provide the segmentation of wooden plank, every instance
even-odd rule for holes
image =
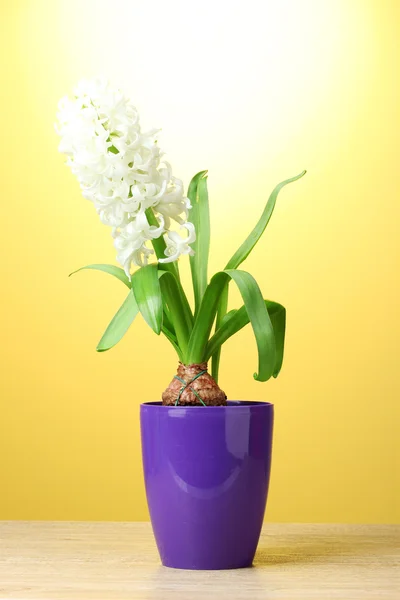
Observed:
[[[150,525],[145,523],[29,522],[0,522],[0,598],[71,600],[122,600],[126,599],[145,600],[199,600],[205,598],[260,600],[398,600],[400,596],[399,565],[399,545],[400,527],[375,525],[265,524],[254,568],[233,571],[187,571],[164,568],[160,565]]]

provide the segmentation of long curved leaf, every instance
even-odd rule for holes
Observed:
[[[267,305],[270,315],[274,331],[276,343],[276,361],[273,375],[276,379],[281,369],[284,355],[285,333],[286,329],[286,309],[278,303],[266,300]]]
[[[255,227],[243,243],[227,263],[225,269],[235,269],[245,260],[261,237],[272,215],[276,202],[277,197],[280,191],[284,186],[298,180],[306,174],[306,169],[298,175],[282,182],[277,185],[272,192],[261,216]],[[219,328],[226,313],[228,302],[228,290],[226,289],[221,295],[221,299],[218,308],[217,315],[216,328]],[[218,381],[218,376],[221,351],[221,345],[212,356],[212,374],[215,380]]]
[[[215,327],[217,331],[222,324],[224,320],[226,313],[228,305],[229,283],[228,281],[222,290],[218,306],[216,318],[216,323]],[[214,379],[218,384],[219,369],[221,353],[221,346],[219,346],[212,355],[212,365],[211,372]]]
[[[68,275],[70,276],[80,271],[88,269],[97,270],[105,272],[112,275],[118,279],[123,283],[129,288],[131,288],[131,283],[129,279],[122,268],[113,265],[105,264],[92,264],[80,268],[73,272]]]
[[[193,314],[180,280],[178,262],[175,261],[170,263],[159,263],[159,269],[163,272],[170,272],[175,277],[177,284],[177,295],[179,295],[179,304],[183,312],[183,317],[191,332],[193,324]],[[165,257],[164,251],[165,252],[166,245],[163,235],[158,238],[151,241],[158,259]],[[146,216],[149,224],[157,226],[159,225],[158,221],[151,208],[146,210]],[[170,311],[174,310],[175,302],[175,298],[170,298],[169,307]]]
[[[208,360],[227,340],[250,322],[246,307],[243,305],[240,309],[229,311],[223,319],[220,327],[211,338],[208,343],[206,351],[206,360]],[[285,332],[286,312],[285,308],[281,305],[273,301],[265,300],[265,304],[269,314],[274,332],[276,348],[276,360],[273,375],[275,378],[279,374],[283,360]]]
[[[111,321],[98,344],[96,350],[99,352],[107,351],[118,343],[124,335],[138,313],[139,309],[132,290],[130,290],[126,299]]]
[[[188,363],[200,363],[206,359],[208,339],[215,318],[220,298],[227,281],[232,278],[240,290],[254,333],[258,350],[258,374],[254,373],[254,378],[260,381],[266,381],[273,375],[276,362],[276,349],[275,338],[271,321],[265,303],[258,285],[254,278],[247,272],[233,269],[219,272],[212,278],[205,292],[193,329],[189,342],[188,353]]]
[[[170,342],[174,348],[178,355],[179,360],[183,363],[183,356],[179,346],[174,327],[172,321],[172,315],[167,302],[167,295],[162,293],[163,311],[163,320],[162,327],[161,331]],[[158,273],[159,280],[167,271],[162,271],[161,272],[159,268]],[[175,277],[172,273],[171,277]]]
[[[179,283],[174,274],[169,271],[165,271],[159,268],[158,273],[162,294],[163,301],[168,305],[168,315],[171,320],[172,324],[177,340],[178,346],[180,350],[180,359],[185,358],[188,345],[189,338],[192,328],[190,321],[186,317],[187,313],[183,299],[179,292]],[[172,304],[173,310],[170,309]]]
[[[206,352],[207,361],[226,341],[250,322],[245,306],[243,305],[240,309],[236,310],[233,315],[231,311],[226,314],[219,328],[215,332],[208,342]]]
[[[261,216],[255,227],[243,243],[227,263],[225,269],[236,269],[248,256],[261,237],[272,215],[276,202],[277,197],[281,189],[288,184],[298,180],[305,175],[306,171],[304,170],[298,175],[282,182],[277,185],[272,192]]]
[[[133,292],[140,311],[145,320],[155,333],[159,335],[162,327],[163,311],[162,299],[158,275],[157,264],[152,264],[139,268],[133,275],[131,279]]]
[[[192,205],[190,212],[190,221],[194,224],[196,233],[196,241],[191,245],[194,251],[194,255],[190,256],[190,261],[195,303],[195,315],[197,314],[208,282],[208,264],[210,241],[210,222],[207,183],[207,171],[201,171],[193,177],[188,189],[188,196]]]
[[[221,322],[221,327],[225,325],[238,311],[238,309],[233,309],[226,313]]]
[[[163,327],[165,324],[165,327],[175,335],[174,328],[172,322],[171,313],[167,304],[166,303],[164,296],[163,299]]]
[[[184,363],[184,358],[177,341],[177,339],[170,329],[163,324],[162,328],[162,332],[167,338],[170,342],[174,348],[178,355],[179,360]]]
[[[163,295],[163,322],[161,331],[170,342],[173,346],[178,355],[179,360],[184,363],[182,353],[179,347],[177,339],[174,328],[170,319],[168,308],[165,301]]]

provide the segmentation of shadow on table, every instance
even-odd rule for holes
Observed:
[[[327,558],[331,559],[336,557],[338,562],[343,562],[350,558],[367,554],[380,555],[394,554],[398,548],[399,538],[393,534],[384,538],[373,535],[366,539],[365,535],[351,534],[347,535],[319,536],[315,534],[304,534],[302,535],[293,535],[292,540],[286,535],[280,544],[276,544],[276,536],[271,536],[270,544],[268,538],[261,539],[254,561],[254,566],[269,566],[286,564],[323,562]]]

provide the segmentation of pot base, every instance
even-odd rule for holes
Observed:
[[[176,566],[171,564],[167,564],[162,561],[162,566],[172,569],[177,570],[196,570],[213,571],[218,570],[222,571],[227,570],[242,569],[249,568],[253,568],[253,560],[249,563],[229,566],[216,567],[215,565],[195,566]]]

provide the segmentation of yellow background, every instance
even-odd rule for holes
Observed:
[[[139,318],[121,343],[109,353],[97,354],[94,349],[104,329],[125,296],[124,287],[108,275],[86,271],[68,280],[67,273],[90,262],[116,262],[109,230],[99,222],[92,205],[81,197],[78,185],[57,151],[58,139],[53,129],[57,102],[82,77],[103,74],[128,93],[140,111],[143,128],[163,127],[161,146],[186,186],[194,172],[208,168],[212,217],[211,271],[221,268],[255,223],[274,184],[307,168],[306,178],[284,189],[265,237],[244,266],[257,277],[265,296],[285,304],[288,314],[286,361],[280,377],[263,385],[252,380],[257,357],[250,327],[227,343],[223,356],[220,383],[230,398],[268,400],[276,406],[275,446],[267,519],[272,521],[393,522],[399,518],[398,473],[399,360],[398,271],[399,245],[399,2],[387,0],[176,1],[14,0],[1,8],[1,314],[0,519],[142,520],[148,518],[142,479],[138,416],[139,402],[158,399],[175,371],[177,361],[167,341],[156,337]]]

